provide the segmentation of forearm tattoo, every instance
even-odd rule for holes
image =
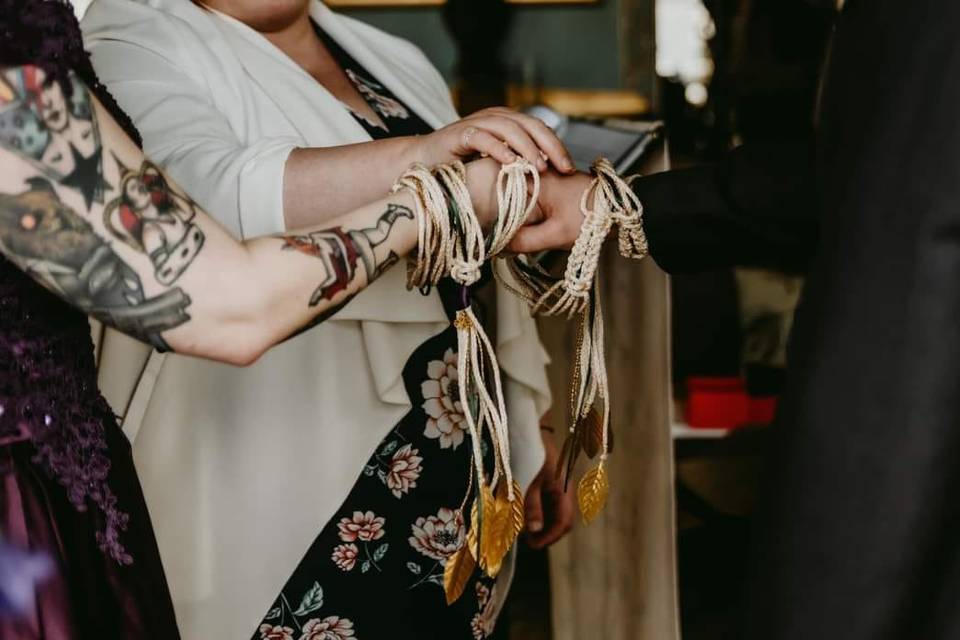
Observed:
[[[205,237],[197,223],[198,207],[191,199],[171,185],[156,166],[144,160],[139,167],[126,167],[110,144],[103,142],[94,101],[86,86],[76,78],[54,79],[35,67],[0,69],[0,147],[27,161],[36,171],[20,186],[0,188],[0,250],[27,273],[83,311],[162,350],[170,349],[161,334],[189,322],[190,297],[175,285],[204,249]],[[325,276],[312,294],[308,305],[324,307],[309,327],[322,322],[343,307],[360,287],[355,285],[362,271],[369,283],[400,259],[385,245],[399,219],[414,220],[412,209],[391,203],[373,226],[362,229],[335,228],[282,238],[282,247],[321,259]],[[153,273],[149,274],[137,254],[147,257]]]
[[[119,161],[120,173],[119,196],[108,203],[103,213],[104,225],[113,236],[149,257],[155,268],[155,277],[159,283],[168,286],[174,283],[200,253],[205,239],[203,233],[193,221],[196,215],[196,205],[190,198],[173,191],[157,167],[146,160],[137,171],[124,167]]]
[[[19,267],[82,310],[123,331],[144,339],[160,349],[168,349],[160,333],[181,325],[189,319],[186,310],[190,303],[189,297],[180,289],[172,289],[148,300],[144,294],[140,278],[94,231],[91,224],[62,202],[47,178],[36,177],[30,180],[27,190],[18,194],[0,194],[0,246]]]
[[[82,82],[72,75],[65,81],[50,79],[36,66],[0,70],[0,146],[29,161],[39,172],[18,192],[0,193],[0,246],[16,264],[80,309],[163,350],[169,349],[161,334],[188,321],[189,296],[179,288],[169,288],[191,264],[203,247],[204,235],[193,222],[197,208],[189,198],[171,188],[155,166],[145,161],[137,171],[123,166],[113,154],[105,154],[91,94]],[[108,233],[151,259],[157,281],[166,290],[148,299],[138,273],[94,230],[91,220],[100,215]],[[86,209],[82,215],[61,200],[56,187],[75,190],[81,194]],[[115,189],[105,178],[105,162],[115,162],[119,174],[116,197],[104,205],[105,195]]]
[[[410,208],[390,202],[375,226],[357,230],[347,230],[340,227],[299,235],[283,237],[285,250],[295,250],[320,259],[324,264],[326,276],[311,296],[309,304],[313,308],[324,301],[332,302],[337,295],[348,290],[358,274],[358,266],[362,265],[368,282],[372,282],[399,260],[398,254],[390,250],[382,259],[377,256],[377,248],[387,242],[396,222],[401,219],[414,220],[414,214]],[[352,299],[353,294],[348,294],[345,298],[319,316],[309,326],[313,326],[333,315]]]

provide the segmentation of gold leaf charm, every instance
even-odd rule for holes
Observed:
[[[476,561],[470,551],[468,542],[447,559],[444,571],[444,588],[447,604],[451,605],[461,597],[476,567]]]
[[[497,507],[504,510],[506,521],[505,537],[503,541],[505,548],[505,553],[513,546],[523,528],[525,520],[524,509],[524,498],[519,484],[514,480],[513,485],[514,500],[510,501],[505,481],[499,484],[496,494]]]
[[[523,500],[519,485],[514,483],[514,501],[509,501],[506,483],[501,481],[498,485],[492,504],[483,515],[483,522],[481,526],[480,553],[480,565],[490,578],[494,577],[499,573],[504,558],[515,542],[523,526]]]
[[[475,523],[472,532],[475,538],[479,538],[475,542],[477,553],[476,559],[480,567],[491,576],[496,575],[495,571],[491,574],[491,559],[495,559],[496,553],[496,547],[494,540],[499,528],[498,524],[499,516],[495,499],[492,491],[488,485],[483,483],[480,488],[480,493],[474,500],[473,511]]]
[[[584,523],[588,524],[596,518],[605,507],[610,488],[609,481],[602,460],[599,466],[587,472],[581,480],[578,487],[578,500],[581,513]]]
[[[592,460],[603,451],[604,427],[603,421],[599,413],[595,408],[591,408],[587,415],[581,418],[576,428],[579,431],[583,434],[583,449],[585,454]]]

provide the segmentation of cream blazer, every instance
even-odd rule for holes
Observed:
[[[156,354],[116,332],[106,331],[100,343],[100,383],[130,437],[184,639],[231,639],[249,637],[317,534],[340,506],[375,447],[410,408],[400,375],[412,350],[448,324],[438,297],[405,291],[404,270],[396,267],[326,323],[272,350],[251,368],[239,369],[181,356]],[[339,101],[258,33],[227,16],[201,10],[187,0],[94,0],[81,25],[98,74],[141,131],[146,153],[239,238],[283,232],[282,185],[285,160],[293,148],[334,146],[366,141],[370,138]],[[520,300],[499,290],[496,334],[499,358],[505,373],[515,475],[525,487],[540,469],[543,456],[537,421],[550,404],[544,353],[533,322]],[[433,127],[458,119],[442,77],[416,46],[312,2],[311,15],[339,44]]]

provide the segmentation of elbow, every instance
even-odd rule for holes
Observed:
[[[225,363],[236,367],[245,368],[253,365],[265,354],[269,347],[259,341],[248,341],[244,344],[239,344],[230,349],[223,359]]]
[[[232,333],[233,337],[230,341],[228,360],[228,364],[239,367],[247,367],[254,364],[272,347],[279,341],[276,332],[276,328],[271,321],[270,315],[264,312],[265,306],[256,309],[244,322],[240,323]]]
[[[216,331],[219,336],[220,352],[217,359],[232,366],[247,367],[258,361],[277,341],[275,324],[267,310],[270,306],[264,296],[255,294],[249,290],[238,298],[243,300],[241,307],[235,308],[229,319],[222,319]],[[259,287],[254,287],[252,291],[259,291]]]

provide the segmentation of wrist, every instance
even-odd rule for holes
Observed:
[[[471,162],[466,165],[467,171],[467,185],[476,215],[484,228],[488,228],[496,218],[498,211],[496,189],[497,179],[502,165],[494,160],[488,158]]]
[[[414,164],[419,163],[427,165],[431,164],[426,157],[424,141],[425,136],[415,135],[395,139],[401,141],[400,158],[401,171],[405,170]]]

